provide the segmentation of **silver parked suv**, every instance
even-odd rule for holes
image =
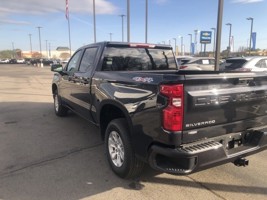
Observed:
[[[242,57],[228,58],[222,65],[221,63],[220,70],[223,71],[249,71],[258,72],[267,71],[267,57],[261,56],[258,56],[254,57]]]

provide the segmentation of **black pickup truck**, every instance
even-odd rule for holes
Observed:
[[[64,68],[59,65],[52,65],[51,70],[55,72],[52,85],[55,113],[59,116],[65,116],[70,109],[84,118],[100,127],[100,132],[105,144],[106,154],[111,168],[119,177],[128,178],[134,177],[141,173],[145,163],[162,172],[181,175],[191,173],[225,163],[232,162],[238,166],[247,166],[249,161],[244,158],[267,148],[267,73],[231,73],[215,71],[187,71],[179,70],[171,47],[166,45],[161,45],[109,42],[102,42],[85,46],[77,50]]]

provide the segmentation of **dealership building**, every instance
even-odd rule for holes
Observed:
[[[75,52],[73,51],[71,51],[71,55],[70,54],[70,49],[67,47],[57,47],[56,50],[50,50],[50,49],[46,51],[46,50],[41,52],[43,53],[41,55],[40,52],[34,51],[21,51],[20,56],[17,57],[28,58],[38,58],[43,57],[41,58],[55,59],[59,59],[64,60],[70,58],[70,56]]]

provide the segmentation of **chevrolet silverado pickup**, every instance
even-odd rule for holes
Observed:
[[[100,134],[104,142],[107,159],[110,166],[114,173],[123,178],[130,178],[138,176],[147,162],[153,168],[162,172],[181,175],[191,173],[229,162],[233,163],[238,166],[248,166],[248,161],[245,157],[267,149],[267,73],[204,71],[191,71],[179,70],[171,47],[166,45],[108,42],[101,42],[82,47],[76,51],[64,68],[60,65],[52,65],[51,70],[55,72],[52,84],[55,115],[64,116],[71,110],[100,128]]]

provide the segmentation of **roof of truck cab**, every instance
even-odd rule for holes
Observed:
[[[172,49],[172,47],[171,45],[161,44],[144,43],[128,42],[124,42],[102,41],[103,42],[99,42],[86,45],[79,48],[80,49],[81,49],[94,46],[122,46],[135,47],[136,44],[136,47],[143,47],[148,46],[150,48],[159,48]]]

